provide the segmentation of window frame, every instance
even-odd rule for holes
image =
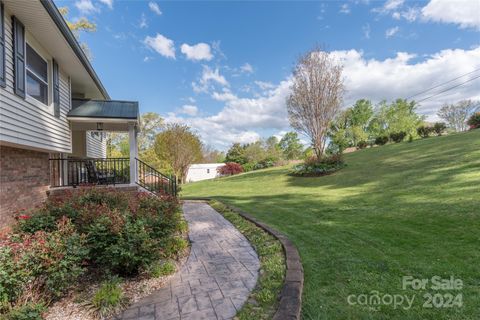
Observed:
[[[51,92],[50,77],[50,65],[49,60],[44,57],[36,48],[34,44],[33,46],[30,41],[27,40],[25,44],[25,50],[26,54],[25,61],[25,82],[26,80],[25,92],[27,97],[34,100],[39,103],[45,106],[49,106],[51,98],[50,90]],[[47,77],[47,82],[39,75],[28,67],[28,56],[27,52],[29,46],[31,50],[32,50],[44,61],[46,65]],[[32,74],[34,79],[42,83],[47,86],[47,93],[46,102],[41,101],[30,95],[28,91],[28,77],[30,72],[31,76]]]

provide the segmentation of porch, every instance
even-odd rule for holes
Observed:
[[[138,158],[138,144],[137,140],[140,124],[138,102],[105,100],[91,100],[73,99],[72,104],[72,109],[67,115],[72,133],[72,154],[60,154],[50,159],[50,188],[53,190],[57,188],[75,188],[79,186],[102,186],[121,187],[126,186],[141,187],[151,192],[161,192],[169,194],[176,194],[176,180],[174,176],[168,176],[161,173]],[[106,132],[121,132],[128,133],[129,149],[129,157],[121,158],[106,158]],[[90,133],[98,133],[99,139],[91,141],[88,140]],[[97,150],[95,155],[99,155],[98,150],[104,150],[102,157],[92,157],[92,150]]]

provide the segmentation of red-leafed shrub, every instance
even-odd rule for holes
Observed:
[[[217,169],[217,172],[221,175],[233,175],[238,174],[243,172],[243,169],[241,165],[237,163],[233,162],[227,162],[225,165]]]
[[[178,198],[162,194],[155,196],[144,193],[128,193],[107,189],[85,188],[61,198],[51,198],[41,206],[31,210],[23,210],[17,214],[17,223],[11,232],[0,235],[0,318],[13,307],[24,307],[28,303],[43,303],[47,306],[53,300],[59,298],[76,283],[82,274],[93,278],[108,274],[132,276],[146,270],[160,259],[174,258],[183,251],[188,244],[181,235],[186,229],[186,225],[181,216]]]
[[[473,129],[480,128],[480,112],[476,112],[468,119],[467,123],[470,127],[470,129]]]

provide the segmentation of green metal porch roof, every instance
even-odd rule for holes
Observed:
[[[94,100],[72,99],[72,108],[67,115],[68,118],[95,118],[128,119],[132,119],[137,120],[139,117],[139,111],[138,102],[134,101],[103,100]]]

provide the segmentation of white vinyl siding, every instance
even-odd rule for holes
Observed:
[[[66,116],[71,106],[71,96],[69,78],[62,70],[62,66],[60,64],[60,118],[54,117],[53,102],[50,97],[48,105],[44,105],[37,101],[31,98],[24,99],[14,94],[12,27],[12,21],[10,13],[5,9],[5,25],[6,69],[6,88],[0,88],[0,141],[11,143],[20,146],[29,147],[43,150],[51,152],[56,152],[71,153],[72,149],[71,142],[71,132]],[[52,97],[51,86],[49,84],[49,96]],[[51,69],[51,57],[49,61],[49,69]]]
[[[92,136],[93,131],[87,131],[86,134],[86,149],[87,157],[96,158],[106,158],[106,138],[104,133],[102,132],[97,133],[99,134],[93,134]]]

